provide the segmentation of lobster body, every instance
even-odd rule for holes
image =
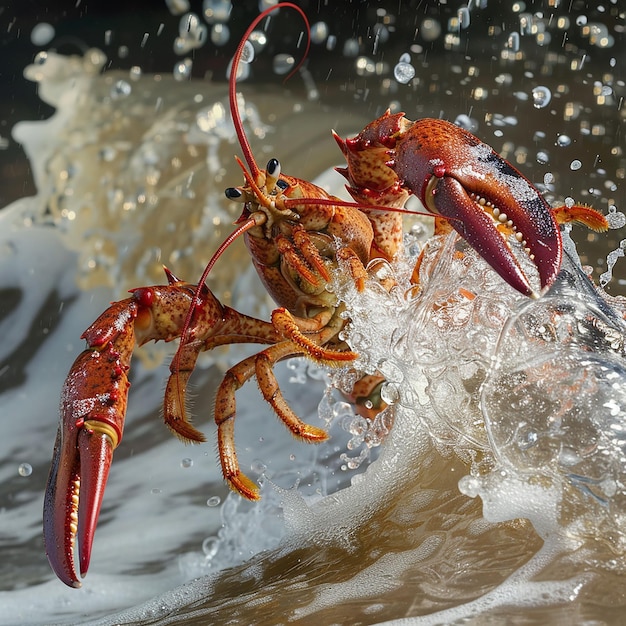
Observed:
[[[266,186],[258,186],[270,199],[271,210],[265,207],[249,186],[238,189],[246,201],[246,214],[264,210],[268,215],[266,222],[247,231],[244,236],[252,261],[265,288],[276,303],[298,317],[309,318],[316,316],[323,310],[330,311],[337,307],[336,297],[326,289],[331,277],[331,272],[337,265],[337,242],[365,266],[369,261],[373,239],[373,229],[366,215],[352,207],[343,206],[341,201],[308,181],[281,175],[273,189],[268,190]],[[330,204],[297,204],[298,198],[317,198],[325,200]],[[265,172],[261,170],[258,178],[267,180]],[[284,201],[289,201],[288,209]]]

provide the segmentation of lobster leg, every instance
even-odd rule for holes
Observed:
[[[306,441],[314,443],[325,441],[329,437],[325,430],[304,423],[293,411],[283,397],[273,371],[273,367],[276,362],[290,357],[303,355],[303,350],[291,341],[283,341],[245,359],[230,369],[225,376],[217,391],[215,407],[215,416],[219,454],[223,475],[230,488],[249,500],[258,500],[260,496],[257,485],[241,471],[236,453],[234,427],[236,414],[236,392],[251,378],[256,375],[259,387],[265,399],[272,407],[277,415],[295,436]]]

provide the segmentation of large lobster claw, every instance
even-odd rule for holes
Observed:
[[[540,193],[526,178],[491,148],[466,131],[444,120],[426,119],[416,121],[396,146],[393,169],[402,181],[417,194],[429,210],[448,219],[450,224],[492,267],[508,283],[523,294],[534,297],[538,296],[511,250],[506,236],[513,233],[523,245],[536,266],[542,294],[553,283],[561,267],[562,249],[560,230],[552,210]],[[415,147],[420,146],[419,158]]]
[[[106,320],[101,318],[84,333],[89,346],[74,362],[64,386],[61,401],[61,417],[44,502],[44,542],[50,565],[59,578],[68,586],[81,587],[74,562],[74,543],[77,538],[81,577],[88,571],[93,538],[114,449],[121,440],[129,385],[127,372],[135,341],[133,323],[138,311],[137,299],[129,298],[110,307],[105,314]]]
[[[534,186],[519,172],[491,148],[466,130],[442,119],[424,119],[412,122],[401,113],[392,114],[388,112],[368,125],[357,137],[345,140],[335,137],[348,163],[347,167],[338,170],[350,181],[348,189],[358,202],[379,204],[378,197],[391,206],[403,201],[407,192],[415,194],[427,209],[445,219],[483,258],[510,285],[525,295],[537,297],[546,291],[555,280],[561,266],[562,246],[559,223],[575,220],[595,230],[606,230],[608,224],[603,215],[590,208],[576,205],[570,208],[552,209]],[[532,286],[508,243],[511,236],[515,237],[535,264],[539,279],[538,289]]]

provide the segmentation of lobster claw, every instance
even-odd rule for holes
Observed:
[[[434,213],[448,219],[450,224],[485,260],[504,280],[521,293],[536,298],[545,292],[555,280],[561,266],[562,256],[562,245],[559,227],[553,211],[535,187],[519,172],[491,148],[463,129],[443,120],[418,120],[407,132],[403,142],[397,144],[393,168],[404,184],[417,193],[426,207]],[[532,286],[511,249],[507,239],[512,233],[523,246],[537,269],[540,286],[539,294]],[[436,158],[425,159],[422,154],[418,160],[414,151],[415,145],[428,146],[428,152]]]
[[[74,545],[77,540],[80,573],[83,577],[88,570],[93,539],[114,450],[121,439],[129,384],[126,373],[134,342],[134,321],[138,308],[132,298],[119,303],[108,311],[109,321],[116,321],[118,325],[111,325],[109,333],[103,333],[95,324],[82,335],[88,340],[89,348],[81,353],[73,364],[63,389],[61,404],[61,417],[55,445],[52,464],[45,493],[43,519],[45,549],[52,569],[66,585],[80,588],[81,583],[77,574],[74,556]]]

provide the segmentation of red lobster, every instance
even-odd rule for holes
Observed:
[[[309,25],[301,8],[285,2],[264,11],[248,28],[233,59],[230,83],[231,112],[249,171],[242,165],[246,185],[226,190],[227,197],[245,203],[238,227],[217,252],[197,286],[181,281],[166,269],[168,285],[134,289],[130,298],[112,304],[83,334],[88,346],[71,367],[62,393],[60,422],[44,503],[44,540],[49,561],[58,578],[71,587],[81,586],[74,560],[74,544],[77,540],[81,577],[88,571],[91,548],[113,451],[121,441],[129,384],[127,375],[134,347],[150,341],[181,339],[165,392],[164,417],[166,425],[185,442],[202,442],[205,436],[191,425],[184,404],[187,383],[200,352],[231,343],[261,343],[269,347],[231,367],[218,388],[215,409],[219,455],[224,477],[230,487],[252,501],[260,496],[256,485],[239,469],[234,442],[235,392],[254,376],[264,397],[295,436],[311,443],[327,439],[325,430],[303,423],[284,400],[272,369],[277,361],[300,355],[330,366],[347,365],[357,357],[341,339],[344,306],[325,288],[340,265],[347,268],[359,288],[363,287],[368,263],[374,258],[393,258],[401,242],[401,215],[380,208],[401,207],[411,192],[417,194],[427,208],[450,222],[513,287],[528,295],[535,295],[503,237],[517,226],[537,262],[543,291],[554,281],[561,261],[561,244],[555,214],[525,178],[474,136],[440,119],[410,123],[400,115],[386,115],[369,125],[355,140],[338,140],[349,164],[344,171],[356,204],[343,202],[308,182],[282,174],[277,160],[271,159],[264,171],[257,166],[242,128],[236,97],[236,75],[246,40],[260,21],[277,7],[293,7]],[[268,322],[247,316],[221,304],[203,282],[221,251],[242,233],[260,278],[278,305]],[[575,207],[570,218],[601,228],[604,219],[592,209]]]

